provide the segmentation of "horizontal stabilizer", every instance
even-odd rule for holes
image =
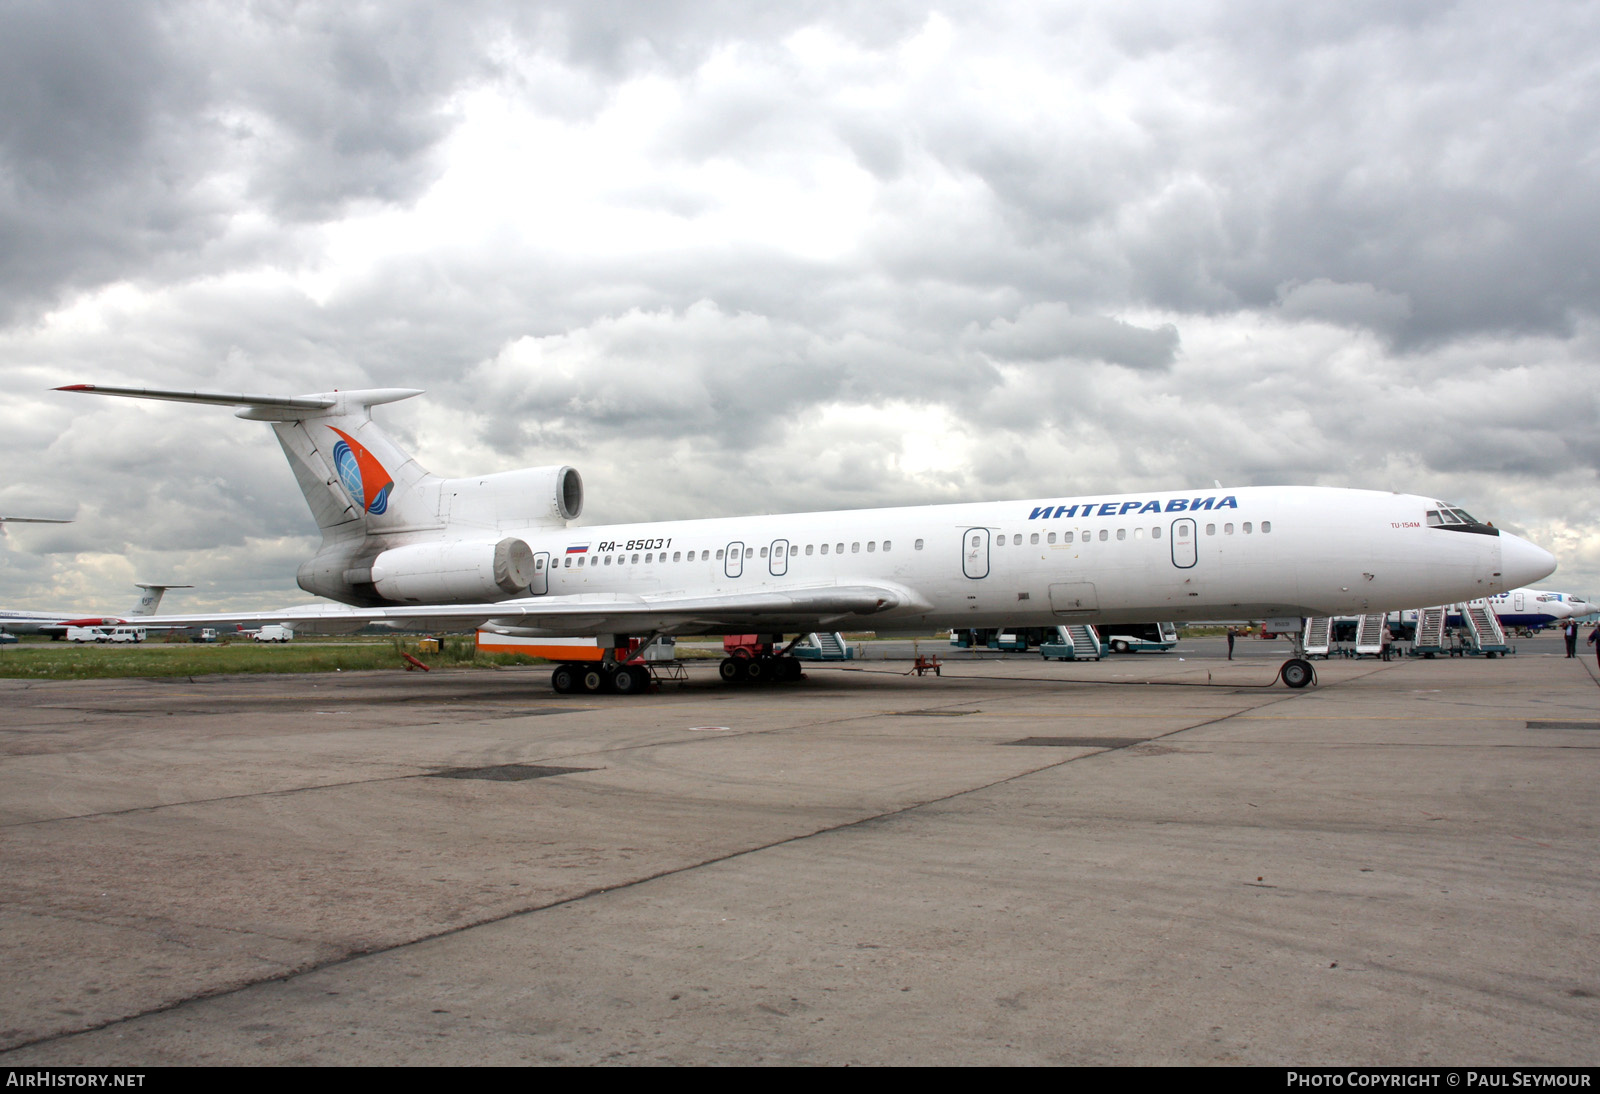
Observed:
[[[84,384],[75,384],[56,388],[62,391],[177,402],[230,406],[241,408],[238,416],[258,420],[292,420],[342,408],[368,407],[401,400],[422,394],[422,389],[396,388],[356,389],[292,396],[177,390]]]

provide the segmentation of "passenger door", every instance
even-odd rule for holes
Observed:
[[[970,528],[963,534],[962,563],[964,575],[970,579],[982,579],[989,574],[991,532],[986,528]]]
[[[1197,562],[1197,533],[1195,520],[1188,518],[1181,518],[1174,521],[1171,527],[1171,554],[1173,565],[1179,569],[1193,568]]]

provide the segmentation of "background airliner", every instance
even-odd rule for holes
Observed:
[[[1600,607],[1572,594],[1529,588],[1517,588],[1504,593],[1494,594],[1486,598],[1502,624],[1532,628],[1545,626],[1571,618],[1580,617],[1598,611]]]
[[[85,617],[83,613],[37,612],[20,609],[0,609],[0,631],[13,634],[39,634],[58,639],[66,635],[69,627],[89,627],[114,626],[126,620],[114,617]],[[168,585],[139,583],[136,587],[144,591],[127,618],[141,618],[153,616],[158,609],[165,591],[175,588],[192,588],[187,585]]]
[[[1473,599],[1536,581],[1556,568],[1550,553],[1439,501],[1416,495],[1314,487],[1267,487],[1092,495],[1000,502],[571,527],[584,502],[582,480],[571,466],[547,466],[451,480],[429,474],[371,421],[371,407],[421,394],[415,389],[352,390],[291,397],[75,385],[65,391],[234,406],[239,417],[271,423],[324,537],[320,550],[298,569],[300,587],[348,606],[314,605],[277,612],[161,618],[176,623],[279,622],[307,631],[350,630],[369,622],[487,629],[530,636],[600,635],[615,647],[631,636],[748,633],[776,636],[852,628],[925,633],[934,628],[1350,614]],[[552,682],[559,688],[635,690],[646,682],[641,669],[610,664],[559,668]],[[781,677],[799,675],[794,659],[780,655],[747,671]],[[1284,666],[1284,681],[1299,687],[1311,680],[1310,665],[1297,658]]]

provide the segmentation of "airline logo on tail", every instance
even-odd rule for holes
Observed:
[[[333,453],[336,472],[348,495],[368,513],[380,515],[385,514],[391,490],[394,484],[392,478],[377,459],[364,447],[343,431],[329,426],[341,438],[335,446]]]

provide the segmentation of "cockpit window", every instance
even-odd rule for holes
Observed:
[[[1497,535],[1498,531],[1491,525],[1481,523],[1463,509],[1441,505],[1438,509],[1426,510],[1426,522],[1429,527],[1488,535]]]

